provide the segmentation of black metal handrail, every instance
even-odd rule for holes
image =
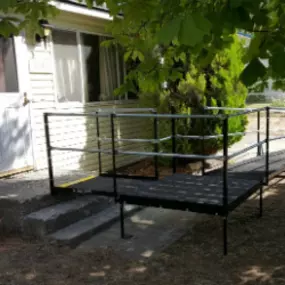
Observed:
[[[256,108],[239,112],[235,114],[221,115],[213,115],[169,114],[156,114],[156,111],[152,109],[146,109],[152,113],[150,114],[135,113],[118,114],[114,112],[110,113],[103,112],[81,113],[45,113],[44,117],[45,121],[45,126],[47,138],[47,150],[49,166],[49,172],[52,183],[50,184],[53,188],[53,176],[51,151],[55,150],[68,151],[76,151],[112,155],[113,165],[113,171],[112,175],[117,178],[121,177],[116,172],[116,155],[129,155],[150,156],[154,158],[155,166],[155,177],[159,179],[158,166],[158,157],[165,157],[172,158],[173,173],[176,173],[176,158],[207,159],[219,159],[223,160],[224,184],[224,188],[227,189],[227,174],[228,160],[252,149],[261,146],[266,143],[268,149],[269,140],[268,136],[269,132],[269,127],[267,127],[266,132],[267,136],[265,140],[260,141],[260,112],[266,110],[269,117],[269,108]],[[97,137],[98,141],[110,141],[112,144],[112,150],[104,149],[98,143],[98,148],[85,149],[57,146],[51,145],[48,124],[48,116],[92,116],[97,118],[104,117],[109,117],[111,126],[111,138],[103,138]],[[233,116],[240,116],[256,112],[257,112],[259,120],[256,133],[258,134],[256,143],[230,155],[228,153],[228,141],[229,137],[243,135],[250,132],[244,132],[228,133],[228,122]],[[131,118],[150,118],[154,119],[154,139],[120,138],[115,138],[115,120],[120,117]],[[194,119],[205,118],[220,118],[223,122],[223,133],[215,135],[190,136],[186,136],[176,133],[175,123],[176,119],[190,118]],[[216,155],[182,154],[176,153],[176,139],[180,138],[195,139],[200,139],[204,140],[216,138],[223,138],[223,155]],[[121,141],[138,142],[149,142],[154,144],[154,152],[144,151],[130,151],[116,149],[116,143]],[[158,133],[160,119],[171,119],[172,124],[171,135],[163,138],[159,138]],[[159,144],[163,141],[169,140],[170,138],[172,141],[172,153],[164,153],[159,150]],[[99,167],[99,172],[101,175],[101,168]],[[268,164],[268,157],[265,162]],[[226,110],[231,108],[222,108]],[[268,166],[266,172],[268,175]],[[99,121],[95,121],[98,125]],[[97,132],[98,137],[100,133]]]
[[[161,206],[156,199],[152,200],[150,198],[146,200],[138,195],[135,200],[127,200],[119,190],[118,185],[118,178],[126,178],[139,179],[144,177],[121,175],[117,174],[117,155],[137,155],[146,157],[150,156],[154,158],[155,170],[155,177],[150,177],[159,179],[158,162],[158,157],[165,157],[172,158],[173,173],[176,173],[176,158],[184,158],[203,159],[203,168],[205,159],[220,159],[223,161],[222,176],[222,204],[213,214],[223,215],[224,223],[223,231],[224,235],[224,254],[227,254],[227,220],[229,212],[235,207],[235,202],[231,202],[228,191],[228,164],[230,159],[257,147],[259,156],[261,153],[261,146],[266,143],[265,164],[265,173],[261,180],[245,195],[249,195],[256,191],[256,186],[260,187],[260,215],[262,215],[262,188],[264,181],[267,185],[269,181],[269,142],[275,140],[285,138],[285,136],[270,138],[270,111],[285,111],[285,108],[270,108],[270,107],[250,109],[232,108],[218,107],[217,109],[228,111],[239,111],[234,114],[212,115],[198,115],[156,114],[156,111],[151,111],[151,114],[143,114],[139,113],[133,114],[118,114],[113,111],[109,113],[99,111],[94,113],[48,113],[44,114],[44,120],[47,139],[47,151],[49,170],[51,194],[60,187],[54,187],[52,153],[53,150],[70,151],[76,151],[94,153],[105,153],[112,156],[112,169],[113,193],[111,193],[116,202],[120,202],[121,236],[124,237],[124,232],[123,211],[125,202],[150,206],[150,205]],[[55,146],[51,146],[48,116],[54,116],[92,116],[96,117],[97,128],[99,128],[99,117],[106,117],[110,119],[111,131],[111,138],[100,138],[100,132],[97,133],[98,148],[78,148]],[[229,133],[229,120],[234,117],[241,116],[251,113],[257,113],[257,130],[249,133],[257,133],[257,142],[231,154],[228,153],[229,149],[229,137],[243,135],[250,132],[243,132]],[[153,139],[121,138],[116,138],[116,120],[121,117],[130,118],[149,118],[153,119]],[[177,133],[176,126],[176,119],[192,119],[199,118],[203,119],[203,127],[205,118],[217,118],[221,120],[222,124],[222,134],[212,135],[206,135],[203,128],[202,136],[185,136]],[[181,138],[188,139],[202,139],[203,145],[205,139],[222,138],[223,144],[223,151],[221,155],[205,155],[205,150],[203,146],[202,155],[196,154],[181,154],[176,152],[176,140]],[[116,147],[116,143],[121,141],[140,142],[150,142],[154,144],[154,149],[152,152],[148,151],[138,151],[122,150]],[[171,135],[163,138],[159,138],[159,123],[161,119],[171,119]],[[260,115],[262,111],[266,111],[266,128],[265,139],[261,140],[260,135]],[[160,150],[160,142],[170,139],[172,142],[172,153],[165,153]],[[111,149],[103,149],[99,143],[106,140],[111,141]],[[192,210],[196,211],[197,207],[190,209],[188,203],[186,210]],[[167,208],[169,203],[167,199]]]
[[[241,154],[245,153],[252,149],[257,148],[255,147],[261,146],[266,143],[267,140],[265,139],[257,143],[255,143],[241,150],[235,152],[229,155],[229,159],[231,159],[235,157],[240,155]]]
[[[257,112],[256,113],[263,111],[267,110],[266,109],[266,107],[261,107],[263,108],[257,108],[249,110],[241,111],[243,112],[238,112],[234,114],[230,114],[229,117],[230,118],[236,117],[238,116],[247,115],[253,113]]]

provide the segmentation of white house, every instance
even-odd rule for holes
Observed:
[[[124,63],[120,54],[116,48],[106,48],[99,45],[108,36],[105,31],[106,24],[112,20],[104,7],[88,9],[71,1],[55,2],[61,13],[54,19],[50,21],[51,29],[51,35],[44,41],[32,46],[28,44],[23,34],[10,39],[0,38],[0,163],[0,176],[21,171],[42,169],[47,166],[43,117],[43,113],[49,111],[69,111],[82,112],[91,111],[99,108],[109,108],[114,106],[125,107],[135,107],[137,103],[126,96],[122,98],[113,98],[113,90],[122,82],[125,72]],[[96,144],[96,128],[95,119],[89,118],[56,118],[51,123],[51,132],[52,142],[59,146],[91,147]],[[59,167],[84,168],[94,170],[97,166],[97,154],[92,154],[57,152],[54,158],[55,165]],[[145,128],[144,122],[133,120],[131,124],[127,121],[121,121],[118,135],[138,137]],[[102,135],[109,133],[109,122],[100,120]],[[112,161],[106,156],[103,160],[104,167],[108,168]],[[125,164],[131,162],[133,158],[122,157],[120,161]],[[131,149],[138,146],[127,144],[126,148]]]

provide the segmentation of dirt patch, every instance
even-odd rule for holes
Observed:
[[[258,200],[253,197],[229,216],[229,256],[223,257],[222,253],[222,239],[221,218],[199,215],[194,222],[194,226],[185,236],[162,253],[147,261],[135,261],[124,259],[116,254],[112,249],[104,250],[95,249],[87,253],[66,248],[58,248],[47,244],[26,242],[19,239],[10,239],[0,240],[0,284],[7,285],[11,284],[52,285],[104,284],[115,285],[153,284],[176,285],[186,284],[213,285],[273,285],[285,285],[285,181],[271,187],[270,190],[265,192],[264,207],[264,215],[261,219],[257,217],[258,209]]]
[[[129,175],[141,176],[146,177],[153,177],[155,174],[155,169],[153,159],[145,159],[133,164],[126,167],[121,168],[118,173]],[[176,169],[176,173],[200,174],[202,170],[202,161],[192,161],[194,162],[181,163],[177,163]],[[209,171],[222,166],[222,162],[218,160],[207,160],[205,163],[205,171]],[[165,166],[159,165],[158,169],[160,177],[164,177],[172,174],[173,170],[171,166]]]
[[[129,166],[123,168],[118,171],[123,174],[140,176],[149,177],[153,177],[155,174],[155,168],[154,166],[153,159],[145,159],[133,164]],[[169,166],[161,166],[161,164],[158,168],[159,174],[162,178],[164,176],[171,175],[172,173],[172,168]],[[192,173],[192,171],[190,168],[183,166],[177,166],[177,173]]]

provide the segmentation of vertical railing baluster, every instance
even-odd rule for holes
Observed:
[[[111,122],[111,127],[112,145],[112,161],[113,169],[112,173],[113,179],[113,183],[114,197],[116,203],[118,198],[117,187],[117,181],[116,164],[116,153],[115,136],[115,127],[114,125],[115,115],[113,112],[110,117]]]
[[[159,152],[159,146],[158,137],[159,139],[158,130],[158,123],[157,112],[155,112],[154,117],[153,127],[154,129],[154,141],[155,139],[154,148],[154,152],[157,153]],[[158,160],[158,155],[155,155],[154,158],[155,176],[155,177],[158,181],[159,177]]]
[[[204,131],[205,125],[205,118],[202,118],[202,154],[204,157],[205,153],[205,137],[204,139],[205,133],[205,129]],[[205,171],[206,165],[205,160],[203,157],[202,164],[202,174],[204,177],[205,173]],[[203,107],[203,113],[202,113],[204,116],[205,112]]]
[[[176,120],[173,116],[171,119],[172,125],[171,130],[172,128],[172,153],[175,154],[176,152]],[[177,157],[173,156],[172,161],[172,170],[173,174],[176,173],[177,170],[176,165],[176,158]],[[172,115],[176,114],[175,113],[174,107],[172,105],[171,110]]]
[[[227,231],[228,211],[228,116],[226,116],[226,117],[223,121],[223,212],[224,216],[223,221],[223,230],[224,250],[224,255],[227,255]]]
[[[260,156],[261,154],[261,150],[262,146],[260,144],[260,111],[258,111],[257,114],[257,144],[258,142],[257,151],[257,156]]]
[[[266,109],[266,146],[265,163],[265,169],[266,183],[268,186],[269,180],[269,150],[270,132],[270,107],[267,106]]]
[[[51,148],[50,137],[49,122],[48,118],[48,114],[45,113],[44,116],[44,125],[46,140],[47,155],[47,159],[49,178],[49,179],[50,194],[55,196],[56,192],[54,188],[54,179],[53,166]]]
[[[101,144],[100,137],[100,133],[99,116],[97,111],[96,113],[96,124],[97,140],[97,144],[99,152],[98,153],[98,157],[99,171],[99,175],[103,174],[102,173],[102,169],[101,152]]]

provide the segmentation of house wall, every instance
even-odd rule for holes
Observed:
[[[47,168],[46,149],[46,144],[43,120],[43,114],[46,112],[90,112],[99,108],[109,108],[115,105],[118,107],[137,107],[137,101],[105,102],[91,103],[87,104],[57,103],[55,93],[56,87],[54,71],[52,43],[48,41],[46,44],[42,43],[35,46],[29,46],[29,69],[30,81],[31,121],[33,133],[33,142],[35,162],[36,169]],[[68,118],[64,117],[51,117],[50,124],[51,142],[53,146],[84,148],[97,148],[96,129],[95,118],[77,117]],[[53,161],[56,169],[73,169],[96,170],[98,167],[98,154],[90,154],[79,152],[71,152],[53,151]],[[89,17],[77,15],[67,12],[63,12],[51,23],[58,27],[63,28],[105,34],[104,26],[106,22]],[[146,128],[146,121],[139,119],[130,119],[123,118],[117,119],[116,126],[116,132],[118,137],[129,138],[142,138],[147,136],[151,128]],[[110,120],[106,118],[100,118],[100,133],[101,137],[110,137]],[[147,144],[125,143],[120,145],[122,149],[135,150],[139,151],[146,148]],[[139,157],[129,156],[118,156],[118,166],[129,164],[139,159]],[[102,155],[103,170],[108,170],[111,166],[111,157],[108,155]],[[110,143],[104,143],[103,148],[110,148]]]

